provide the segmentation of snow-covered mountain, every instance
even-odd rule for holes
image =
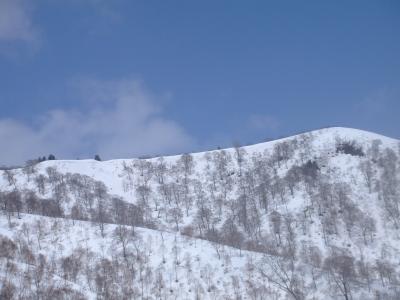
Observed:
[[[93,160],[59,160],[47,161],[17,169],[0,171],[0,199],[2,210],[0,218],[0,298],[29,299],[309,299],[400,299],[400,141],[357,129],[333,127],[314,131],[274,141],[243,147],[151,159],[123,159],[100,162]]]

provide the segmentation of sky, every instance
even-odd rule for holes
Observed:
[[[52,153],[62,159],[93,158],[97,153],[104,159],[136,157],[146,155],[163,155],[227,147],[234,143],[249,144],[328,126],[354,127],[400,139],[400,2],[396,0],[362,1],[231,1],[75,0],[0,0],[0,165],[22,164],[27,160]]]

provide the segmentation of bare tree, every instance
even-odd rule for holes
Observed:
[[[11,192],[0,193],[0,201],[2,205],[4,210],[6,213],[9,225],[11,226],[11,217],[15,214],[13,213],[17,213],[18,218],[20,218],[20,213],[22,209],[22,204],[23,206],[21,194],[16,189]]]
[[[320,249],[316,246],[304,245],[302,251],[301,255],[303,262],[307,264],[310,268],[311,275],[313,282],[313,286],[314,290],[317,290],[317,280],[319,276],[321,267],[322,265],[322,255]]]
[[[379,196],[383,200],[385,212],[388,218],[397,230],[400,226],[400,187],[399,169],[397,165],[398,158],[395,152],[391,149],[387,148],[381,156],[379,162],[379,164],[382,170],[381,172]]]
[[[22,169],[22,171],[27,177],[28,182],[30,182],[31,178],[31,176],[35,174],[36,172],[36,168],[37,160],[28,160],[25,164],[25,165]]]
[[[374,175],[374,171],[372,163],[370,159],[368,159],[363,161],[362,161],[359,166],[361,172],[365,180],[365,182],[368,188],[370,194],[372,191]]]
[[[272,228],[274,235],[278,237],[278,242],[279,246],[282,242],[281,237],[281,228],[282,220],[281,215],[280,213],[276,211],[272,211],[270,215],[270,220],[272,224]]]
[[[375,268],[374,268],[378,274],[381,281],[383,287],[384,287],[391,284],[395,280],[395,276],[396,272],[394,268],[391,264],[391,263],[383,259],[377,259],[375,263]]]
[[[169,211],[169,214],[171,218],[172,222],[174,222],[176,227],[176,230],[179,231],[179,224],[182,220],[183,216],[182,210],[177,206],[174,206],[176,207],[172,207]]]
[[[264,255],[263,263],[258,269],[261,275],[266,278],[270,282],[283,291],[297,300],[304,299],[304,293],[303,293],[300,279],[296,271],[294,262],[286,259],[282,257],[276,256]]]
[[[284,178],[285,181],[287,186],[289,189],[292,196],[294,196],[294,191],[296,186],[300,181],[301,176],[300,172],[301,172],[298,167],[293,167],[289,169]]]
[[[46,177],[42,174],[38,174],[34,179],[35,182],[37,186],[38,192],[43,195],[45,194],[46,190]]]
[[[36,235],[37,242],[38,244],[39,250],[41,250],[41,243],[44,238],[46,234],[46,224],[43,220],[39,219],[37,220],[36,220],[33,226],[34,231]]]
[[[17,184],[17,179],[16,179],[14,170],[6,169],[4,170],[3,171],[3,178],[8,182],[9,186],[11,186],[15,189],[17,189],[16,182]]]
[[[29,191],[25,196],[25,200],[26,208],[28,213],[34,213],[38,211],[39,209],[39,200],[35,192],[31,191]]]
[[[105,224],[107,221],[107,215],[104,200],[98,197],[97,202],[96,219],[99,225],[101,236],[104,237],[105,235]]]
[[[179,159],[177,162],[177,167],[179,171],[180,174],[182,174],[181,184],[182,186],[182,198],[185,206],[186,216],[189,216],[189,211],[191,208],[193,203],[193,199],[191,195],[190,189],[190,185],[191,181],[190,177],[194,172],[195,162],[192,155],[190,154],[183,154]]]
[[[82,259],[83,253],[83,249],[79,249],[74,250],[72,254],[66,257],[61,260],[61,267],[63,271],[63,273],[64,279],[76,282],[78,276],[81,270]]]
[[[105,202],[107,195],[107,189],[104,183],[98,181],[96,182],[95,183],[94,190],[94,194],[97,200],[97,205],[95,219],[98,222],[102,238],[103,237],[105,236],[104,228],[104,224],[108,222],[108,217],[107,208]]]
[[[245,149],[246,148],[241,147],[240,143],[235,142],[234,145],[235,154],[234,154],[239,170],[238,176],[241,176],[242,174],[243,165],[244,165],[246,161],[246,157],[247,153]]]
[[[244,237],[242,233],[240,232],[232,219],[228,218],[224,223],[221,229],[221,231],[223,234],[223,242],[227,245],[238,248],[240,251],[240,255],[241,253],[242,246],[244,242]]]
[[[333,253],[325,259],[324,264],[324,268],[327,272],[334,285],[339,293],[347,300],[351,299],[351,291],[353,286],[356,281],[356,274],[354,262],[354,258],[350,255],[338,253]]]
[[[0,299],[14,299],[14,295],[16,294],[17,289],[13,283],[9,281],[4,281],[0,290]]]
[[[129,244],[133,239],[135,235],[133,230],[127,226],[122,225],[118,225],[115,229],[113,233],[113,236],[116,241],[120,244],[122,248],[123,257],[126,261],[127,260],[128,252],[127,253]]]
[[[287,168],[287,164],[288,160],[293,156],[294,150],[290,143],[291,142],[285,141],[283,142],[279,142],[274,145],[273,156],[273,160],[277,162],[279,167],[281,166],[281,162],[284,162]]]
[[[365,281],[368,287],[368,291],[372,290],[371,289],[371,285],[373,280],[374,275],[374,271],[372,265],[368,262],[367,262],[362,259],[356,262],[356,266],[357,274],[359,274],[360,278]]]
[[[363,215],[360,219],[359,221],[360,227],[362,233],[364,244],[367,245],[369,240],[370,244],[371,243],[373,242],[373,238],[374,234],[376,231],[376,223],[374,218],[370,216],[366,215]]]

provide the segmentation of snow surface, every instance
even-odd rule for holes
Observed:
[[[155,269],[162,267],[171,278],[166,278],[168,288],[174,292],[168,298],[189,299],[194,298],[195,283],[199,283],[207,291],[207,285],[204,273],[211,274],[215,290],[211,293],[202,293],[202,299],[217,299],[223,294],[233,297],[232,277],[240,278],[240,293],[244,295],[246,290],[246,278],[251,276],[253,281],[269,290],[271,299],[285,299],[286,294],[260,276],[257,272],[249,272],[249,262],[255,262],[256,266],[263,258],[263,254],[249,251],[242,251],[223,245],[223,258],[218,256],[219,246],[211,242],[181,235],[168,220],[156,217],[159,212],[153,210],[153,218],[159,221],[157,230],[142,228],[137,229],[141,246],[146,252],[151,266]],[[352,187],[352,200],[356,202],[362,212],[376,220],[376,230],[373,243],[363,248],[363,242],[360,235],[349,236],[342,224],[338,224],[339,233],[331,238],[331,245],[346,249],[356,257],[361,257],[370,262],[383,257],[398,267],[400,263],[400,242],[399,231],[390,226],[386,220],[376,192],[369,192],[359,168],[360,163],[370,158],[335,152],[337,141],[354,141],[365,150],[369,148],[374,141],[381,141],[380,149],[391,149],[400,155],[399,140],[360,130],[338,127],[331,127],[277,140],[243,147],[248,158],[258,155],[270,156],[278,143],[306,139],[310,140],[311,154],[307,159],[315,159],[319,163],[323,176],[338,178]],[[32,224],[38,219],[46,220],[49,232],[40,251],[49,256],[64,257],[79,245],[83,245],[100,256],[112,256],[117,250],[111,233],[116,225],[106,225],[106,238],[101,237],[96,226],[89,222],[58,219],[59,229],[51,234],[50,224],[56,221],[51,218],[23,214],[21,220],[15,219],[15,227],[9,228],[6,217],[0,217],[0,234],[11,237],[15,236],[23,223]],[[62,174],[75,173],[86,175],[96,180],[104,182],[110,194],[119,196],[124,200],[131,203],[138,203],[138,196],[133,189],[125,189],[124,185],[128,179],[123,166],[133,166],[140,161],[159,162],[159,157],[149,159],[122,159],[105,161],[85,160],[59,160],[42,162],[36,166],[37,173],[45,175],[47,167],[53,167]],[[323,239],[318,218],[313,217],[305,234],[298,234],[298,244],[317,245],[325,257],[330,251]],[[295,216],[303,214],[310,201],[305,189],[299,188],[287,203],[274,207],[280,213],[289,213]],[[192,177],[204,182],[208,166],[207,155],[223,151],[235,156],[235,148],[192,153],[195,164],[195,171]],[[173,255],[174,245],[179,245],[181,261],[190,256],[193,267],[190,276],[182,265],[178,267],[178,280],[174,279],[175,269]],[[33,181],[28,179],[22,168],[14,170],[16,182],[15,186],[20,190],[37,190]],[[301,147],[289,161],[277,169],[278,176],[284,176],[290,167],[301,161]],[[327,287],[321,283],[322,288],[309,294],[309,298],[319,299],[325,297],[337,298],[335,295],[325,295]],[[85,284],[79,285],[71,283],[73,288],[77,289],[90,299],[94,299],[95,295]],[[180,225],[180,229],[193,222],[195,211],[191,209],[189,215],[184,217]],[[0,176],[0,191],[10,191],[14,189],[7,181],[4,176]],[[164,162],[170,167],[178,162],[181,155],[163,157]],[[269,232],[271,226],[268,216],[264,216],[264,232]],[[138,171],[134,170],[132,174],[133,180],[141,180]],[[152,180],[151,187],[155,191],[158,185]],[[163,263],[162,253],[166,254],[167,262]],[[300,225],[296,224],[296,232],[301,232]],[[229,193],[233,199],[236,188]],[[224,210],[221,223],[227,214]],[[46,196],[51,197],[49,190]],[[236,163],[232,168],[237,169]]]

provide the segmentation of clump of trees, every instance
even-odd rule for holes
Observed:
[[[339,153],[347,154],[355,156],[359,156],[361,157],[365,155],[365,154],[361,146],[358,146],[354,140],[350,141],[342,141],[338,140],[336,146],[336,152]]]

